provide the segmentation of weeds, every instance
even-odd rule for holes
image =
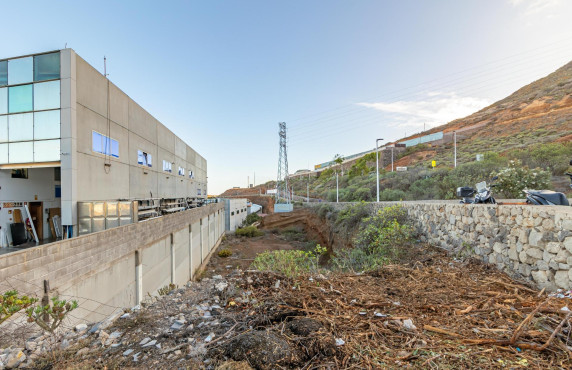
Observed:
[[[232,252],[229,248],[225,248],[225,249],[220,250],[217,254],[219,257],[224,258],[230,257],[233,253]]]
[[[264,235],[264,233],[256,228],[255,226],[246,226],[248,227],[238,228],[235,233],[237,236],[250,237],[256,237]]]
[[[1,295],[0,296],[0,324],[5,321],[13,315],[23,309],[27,308],[36,302],[37,302],[37,298],[31,298],[27,296],[19,296],[18,291],[14,290],[10,290]]]
[[[259,222],[262,218],[257,214],[256,213],[252,213],[248,215],[247,216],[244,221],[242,226],[245,227],[245,226],[249,226],[255,223],[255,222]]]
[[[293,250],[281,250],[265,252],[257,255],[251,266],[262,271],[271,271],[281,273],[290,278],[296,277],[302,274],[319,272],[319,262],[320,256],[326,253],[327,249],[319,244],[311,251]]]
[[[28,307],[26,311],[29,322],[34,322],[44,330],[53,334],[69,313],[78,307],[78,301],[71,301],[61,300],[57,297],[53,297],[51,300],[51,304],[43,305],[39,305],[35,307]]]
[[[167,295],[174,290],[178,288],[178,286],[172,283],[169,284],[159,289],[158,289],[157,293],[161,296],[163,296]]]

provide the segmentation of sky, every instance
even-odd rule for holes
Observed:
[[[102,72],[105,55],[110,80],[207,159],[209,194],[218,194],[231,187],[264,182],[276,179],[279,149],[278,122],[286,122],[288,129],[288,161],[290,173],[331,160],[336,154],[349,155],[374,148],[377,137],[389,142],[470,114],[506,96],[572,60],[572,0],[452,0],[418,1],[408,0],[322,0],[256,1],[252,0],[156,1],[20,1],[4,0],[2,25],[5,31],[0,42],[0,59],[69,47]]]

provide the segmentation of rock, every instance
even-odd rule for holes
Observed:
[[[562,221],[562,227],[564,230],[568,230],[572,231],[572,220],[566,219]]]
[[[560,243],[556,242],[550,242],[546,245],[545,250],[548,251],[548,252],[556,254],[560,252],[561,248],[561,247]]]
[[[92,326],[92,327],[89,331],[90,334],[96,333],[99,329],[101,325],[101,323],[97,323]]]
[[[537,260],[536,262],[536,266],[537,266],[539,270],[545,270],[545,271],[549,269],[549,265],[543,260]]]
[[[138,362],[138,358],[141,353],[142,352],[139,352],[134,355],[133,356],[133,360],[134,362]]]
[[[146,344],[150,341],[152,340],[148,337],[144,338],[139,344],[141,346],[145,345]]]
[[[99,333],[99,338],[103,340],[107,340],[105,339],[109,338],[109,334],[103,330]]]
[[[76,352],[76,356],[80,356],[80,357],[85,355],[89,353],[90,352],[90,348],[89,347],[85,347]]]
[[[177,320],[171,325],[170,329],[175,330],[179,330],[183,328],[184,324],[182,321],[178,320]]]
[[[215,287],[216,289],[221,292],[225,290],[228,286],[228,283],[224,282],[220,282],[215,285]]]
[[[529,244],[532,246],[537,247],[541,245],[541,242],[543,237],[543,233],[535,230],[532,230],[528,238],[529,240]]]
[[[153,340],[141,346],[144,347],[142,348],[149,347],[153,346],[157,344],[157,340]]]
[[[21,350],[17,349],[17,350],[12,352],[8,357],[5,363],[6,368],[10,369],[18,367],[21,363],[25,361],[27,357],[26,356]]]
[[[125,319],[130,317],[130,314],[128,313],[126,313],[121,316],[120,317],[121,319]]]
[[[532,271],[531,274],[535,282],[536,282],[539,284],[547,283],[548,280],[546,271],[538,270],[540,271]]]
[[[415,325],[413,323],[411,319],[407,319],[403,321],[403,325],[405,329],[410,330],[415,330],[417,329]]]
[[[83,323],[75,326],[74,330],[79,333],[81,333],[87,330],[87,324]]]
[[[526,254],[533,258],[538,259],[543,259],[543,251],[537,248],[529,248],[526,252]]]
[[[221,280],[224,278],[220,275],[216,275],[211,278],[214,280]]]
[[[206,343],[210,342],[214,339],[215,335],[215,334],[211,332],[204,340]]]
[[[70,345],[70,343],[68,339],[63,339],[60,345],[61,350],[62,349],[65,349],[69,347]]]
[[[32,340],[28,340],[30,341],[26,341],[25,346],[26,350],[28,350],[30,352],[34,352],[38,346],[36,341]]]
[[[122,355],[124,356],[128,356],[135,351],[132,349],[126,349],[128,350],[124,351]]]
[[[174,350],[174,355],[179,356],[183,353],[182,352],[181,350],[176,350],[175,352]]]
[[[558,270],[560,271],[556,271],[555,275],[554,280],[557,286],[566,290],[570,289],[570,281],[567,270]]]
[[[115,339],[119,338],[122,334],[122,332],[116,331],[115,331],[111,333],[109,337],[111,339]]]
[[[572,253],[572,237],[567,237],[566,239],[565,237],[563,244],[567,251],[571,253]]]

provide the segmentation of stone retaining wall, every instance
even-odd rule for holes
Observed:
[[[369,203],[373,210],[390,205],[401,204],[406,208],[423,240],[460,255],[473,255],[487,263],[494,264],[500,269],[512,275],[517,274],[535,282],[538,287],[553,291],[559,288],[572,289],[572,207],[554,206],[506,205],[470,205],[428,202],[383,202],[379,203]],[[353,203],[328,203],[337,208],[345,207]]]

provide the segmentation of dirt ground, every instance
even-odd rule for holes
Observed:
[[[453,258],[440,249],[421,244],[410,247],[402,263],[386,266],[372,273],[362,274],[335,273],[325,270],[321,273],[290,278],[271,272],[246,271],[256,254],[268,250],[309,248],[328,233],[295,220],[277,217],[266,220],[265,236],[253,238],[228,237],[217,250],[229,248],[233,255],[224,259],[214,254],[200,281],[172,291],[103,329],[92,330],[75,345],[39,359],[36,368],[96,368],[287,369],[370,369],[391,368],[478,369],[501,368],[572,368],[571,321],[571,299],[553,297],[476,260]]]

